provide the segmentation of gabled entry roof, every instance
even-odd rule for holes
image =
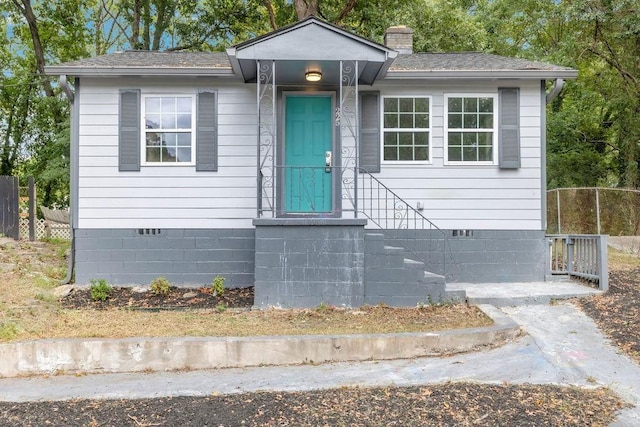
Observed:
[[[284,66],[279,66],[277,81],[285,83],[298,83],[304,81],[304,74],[311,69],[318,70],[327,75],[339,76],[339,61],[358,61],[361,83],[372,84],[378,76],[384,75],[398,53],[387,47],[358,36],[311,16],[299,22],[226,49],[234,72],[242,77],[248,83],[256,80],[257,61],[282,61]]]

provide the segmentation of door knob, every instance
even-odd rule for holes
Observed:
[[[326,173],[330,173],[331,172],[332,160],[332,152],[330,151],[326,151],[325,156],[325,171]]]

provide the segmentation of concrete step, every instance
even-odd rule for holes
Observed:
[[[405,248],[385,244],[384,235],[377,233],[365,233],[365,255],[366,259],[365,274],[366,289],[364,303],[373,305],[383,303],[392,306],[411,306],[452,301],[464,301],[465,297],[464,292],[447,292],[444,276],[425,271],[425,263],[411,258],[406,258],[407,253]]]
[[[404,258],[404,268],[407,269],[418,269],[424,271],[425,266],[423,262],[410,259],[406,258]]]

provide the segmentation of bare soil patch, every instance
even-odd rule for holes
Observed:
[[[106,301],[93,300],[89,288],[76,288],[66,297],[60,300],[63,307],[70,309],[105,309],[122,308],[136,310],[147,310],[152,311],[189,309],[214,309],[223,310],[227,308],[251,308],[253,304],[253,287],[228,289],[221,295],[214,294],[209,287],[191,288],[178,287],[172,286],[167,295],[156,295],[150,289],[138,290],[128,287],[114,287]]]
[[[586,390],[556,386],[514,385],[489,385],[458,383],[449,383],[424,387],[348,388],[289,393],[265,392],[203,397],[182,397],[136,400],[109,400],[105,401],[83,400],[60,402],[0,403],[0,424],[18,426],[63,425],[70,427],[77,426],[337,426],[475,426],[607,426],[613,421],[615,412],[624,405],[613,393],[605,389]]]

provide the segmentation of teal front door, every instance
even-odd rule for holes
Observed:
[[[332,97],[322,95],[314,96],[290,95],[286,97],[285,114],[285,165],[283,169],[284,179],[284,188],[283,195],[285,212],[291,214],[299,213],[304,214],[327,213],[332,211],[332,169],[327,166],[327,157],[332,161],[333,154]]]

